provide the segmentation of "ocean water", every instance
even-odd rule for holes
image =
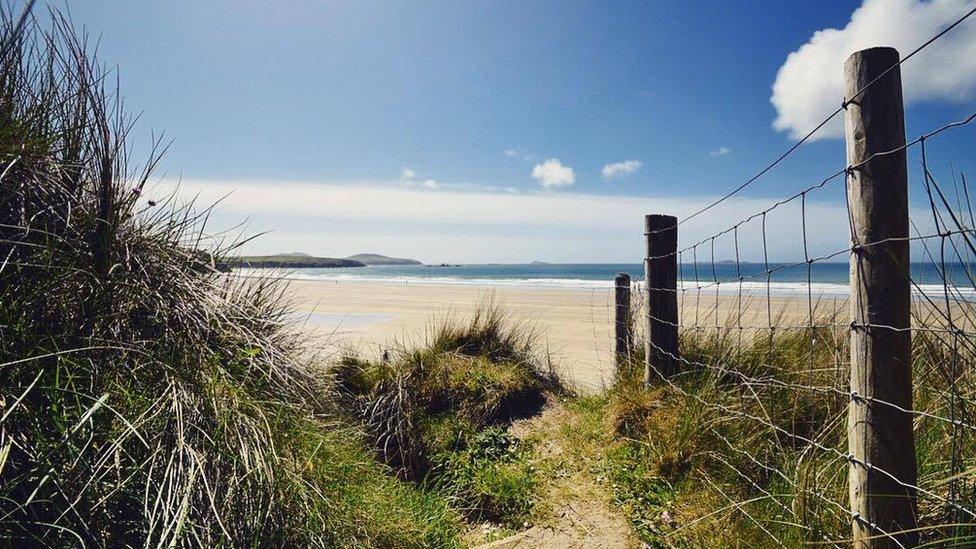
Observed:
[[[477,264],[453,266],[370,266],[361,268],[295,269],[284,271],[285,276],[296,279],[340,281],[372,281],[403,284],[420,283],[581,289],[610,288],[617,273],[629,273],[634,281],[643,279],[643,266],[639,264],[534,264]],[[848,295],[849,267],[847,263],[812,263],[808,274],[807,265],[771,263],[768,287],[770,292],[777,295],[805,294],[810,293],[820,296]],[[739,291],[739,277],[744,292],[767,292],[767,275],[765,265],[758,263],[700,263],[679,265],[679,288],[725,293]],[[931,263],[916,263],[911,268],[915,292],[938,296],[943,293],[943,281],[939,267]],[[947,278],[957,297],[973,298],[976,294],[965,264],[953,263],[946,266]],[[976,276],[976,266],[970,264],[967,269]]]

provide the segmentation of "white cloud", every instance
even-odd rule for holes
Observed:
[[[417,173],[413,170],[406,167],[402,167],[400,171],[400,181],[411,181],[417,177]]]
[[[503,151],[503,155],[507,157],[517,157],[519,156],[519,152],[515,149],[505,149],[507,150]]]
[[[827,28],[814,33],[806,44],[790,54],[778,71],[772,91],[771,101],[778,113],[773,125],[776,130],[789,132],[791,137],[799,139],[840,106],[843,99],[843,63],[852,52],[875,46],[894,46],[903,57],[976,5],[975,0],[865,0],[843,29]],[[961,101],[971,98],[976,90],[976,18],[970,18],[901,66],[905,103],[929,100]],[[843,136],[843,117],[839,116],[814,135],[813,139]]]
[[[723,146],[710,152],[711,157],[721,157],[729,155],[732,151],[728,148]]]
[[[441,187],[440,183],[433,179],[426,179],[422,181],[417,181],[418,173],[408,167],[402,167],[400,173],[400,183],[406,187],[411,187],[418,185],[427,189],[437,189]]]
[[[555,187],[574,184],[575,178],[575,174],[572,168],[563,165],[559,159],[547,159],[543,163],[535,165],[532,171],[531,177],[539,181],[544,188]]]
[[[228,181],[184,179],[180,184],[166,180],[148,189],[146,195],[161,199],[178,190],[181,197],[197,197],[201,207],[220,200],[209,227],[211,234],[231,229],[247,218],[247,234],[272,231],[244,247],[245,253],[267,253],[294,250],[327,256],[344,256],[372,249],[385,249],[394,254],[454,262],[515,262],[539,259],[573,262],[640,262],[643,251],[643,216],[649,212],[668,213],[683,218],[716,199],[711,196],[613,196],[576,193],[514,193],[499,191],[460,191],[443,185],[436,194],[418,187],[404,187],[397,181],[296,182],[292,181]],[[848,220],[844,204],[807,201],[807,232],[811,255],[816,256],[848,247]],[[722,204],[720,215],[702,216],[680,227],[679,241],[684,245],[700,240],[771,204],[772,199],[734,197]],[[802,250],[795,245],[802,236],[798,201],[775,209],[767,218],[767,244],[771,258],[784,261],[802,259]],[[740,257],[745,261],[761,261],[763,252],[759,218],[739,229]],[[716,260],[735,257],[731,236],[716,241]]]
[[[635,173],[644,164],[639,160],[626,160],[624,161],[605,165],[602,169],[602,174],[603,178],[611,178],[619,175]]]

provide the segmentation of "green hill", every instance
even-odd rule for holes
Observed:
[[[350,256],[347,259],[361,262],[367,265],[422,265],[423,263],[419,261],[411,259],[389,257],[378,254],[363,253]]]
[[[316,257],[305,254],[291,253],[261,256],[245,256],[234,258],[227,258],[225,264],[231,267],[270,268],[329,268],[352,267],[365,267],[367,263],[353,259]]]

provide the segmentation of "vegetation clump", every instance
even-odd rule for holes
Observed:
[[[30,15],[17,19],[5,11],[0,24],[0,454],[0,545],[103,546],[449,546],[456,543],[460,523],[446,500],[398,480],[367,451],[358,429],[342,425],[327,387],[313,375],[313,361],[291,323],[282,283],[265,278],[241,280],[218,273],[214,266],[230,251],[203,238],[205,215],[171,200],[148,200],[146,185],[158,160],[158,142],[146,164],[136,170],[129,164],[131,120],[125,115],[114,78],[91,57],[86,37],[76,34],[67,19],[52,11],[52,29],[43,31]]]
[[[602,467],[616,500],[643,541],[654,546],[797,546],[807,543],[845,543],[850,537],[847,476],[847,422],[848,332],[833,317],[817,319],[822,328],[794,327],[741,339],[715,330],[686,329],[681,333],[681,373],[667,381],[657,377],[648,388],[642,380],[643,362],[636,361],[625,366],[613,388],[600,398],[606,420],[601,427],[610,437]],[[975,538],[970,521],[946,501],[970,510],[976,502],[972,491],[960,487],[971,486],[973,440],[942,418],[955,409],[956,418],[965,417],[965,408],[958,404],[972,394],[973,381],[970,350],[954,347],[940,333],[921,330],[913,334],[914,408],[916,447],[922,489],[919,521],[924,542],[934,546],[971,544]],[[955,371],[945,365],[957,362]]]
[[[537,478],[527,445],[507,432],[507,426],[514,420],[536,414],[551,396],[565,391],[546,363],[532,353],[533,334],[525,327],[509,322],[498,304],[488,304],[478,309],[468,323],[446,322],[433,333],[426,348],[402,352],[392,360],[373,362],[347,357],[335,371],[337,390],[346,395],[348,409],[361,420],[381,457],[403,477],[431,487],[455,500],[470,519],[493,521],[519,527],[530,515]]]

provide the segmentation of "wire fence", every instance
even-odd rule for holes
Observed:
[[[976,112],[933,128],[895,146],[862,147],[863,134],[851,135],[859,117],[877,117],[895,81],[901,109],[900,66],[974,15],[975,8],[907,55],[867,78],[865,85],[849,80],[847,98],[838,98],[839,108],[787,151],[730,192],[678,222],[674,228],[649,230],[648,239],[665,230],[681,231],[693,219],[704,219],[741,191],[768,175],[836,116],[848,117],[848,162],[809,185],[690,244],[648,256],[649,266],[669,261],[677,272],[674,286],[636,282],[632,304],[646,321],[636,322],[634,339],[648,345],[647,382],[680,396],[696,418],[708,468],[701,466],[696,473],[726,500],[712,520],[733,516],[753,526],[770,544],[785,545],[807,542],[838,546],[851,544],[906,547],[926,543],[976,543],[976,283],[976,217],[965,173],[933,169],[933,152],[951,140],[974,139]],[[842,194],[848,215],[849,245],[832,249],[813,245],[812,202]],[[770,219],[778,214],[793,218],[800,260],[779,262],[770,252]],[[900,204],[888,181],[870,181],[905,168],[909,157],[908,185],[923,197],[916,208]],[[670,326],[681,331],[677,350],[658,343],[654,332]],[[880,226],[899,216],[903,205],[906,231],[887,234]],[[675,317],[661,311],[656,301],[669,292],[678,305]],[[744,244],[761,249],[761,261],[743,261]],[[905,300],[904,321],[891,313]],[[678,364],[672,373],[660,365],[668,359]],[[724,470],[724,483],[705,471]],[[903,295],[878,291],[904,287]],[[894,207],[894,211],[872,212],[873,207]],[[899,363],[898,348],[905,345],[904,359]]]

